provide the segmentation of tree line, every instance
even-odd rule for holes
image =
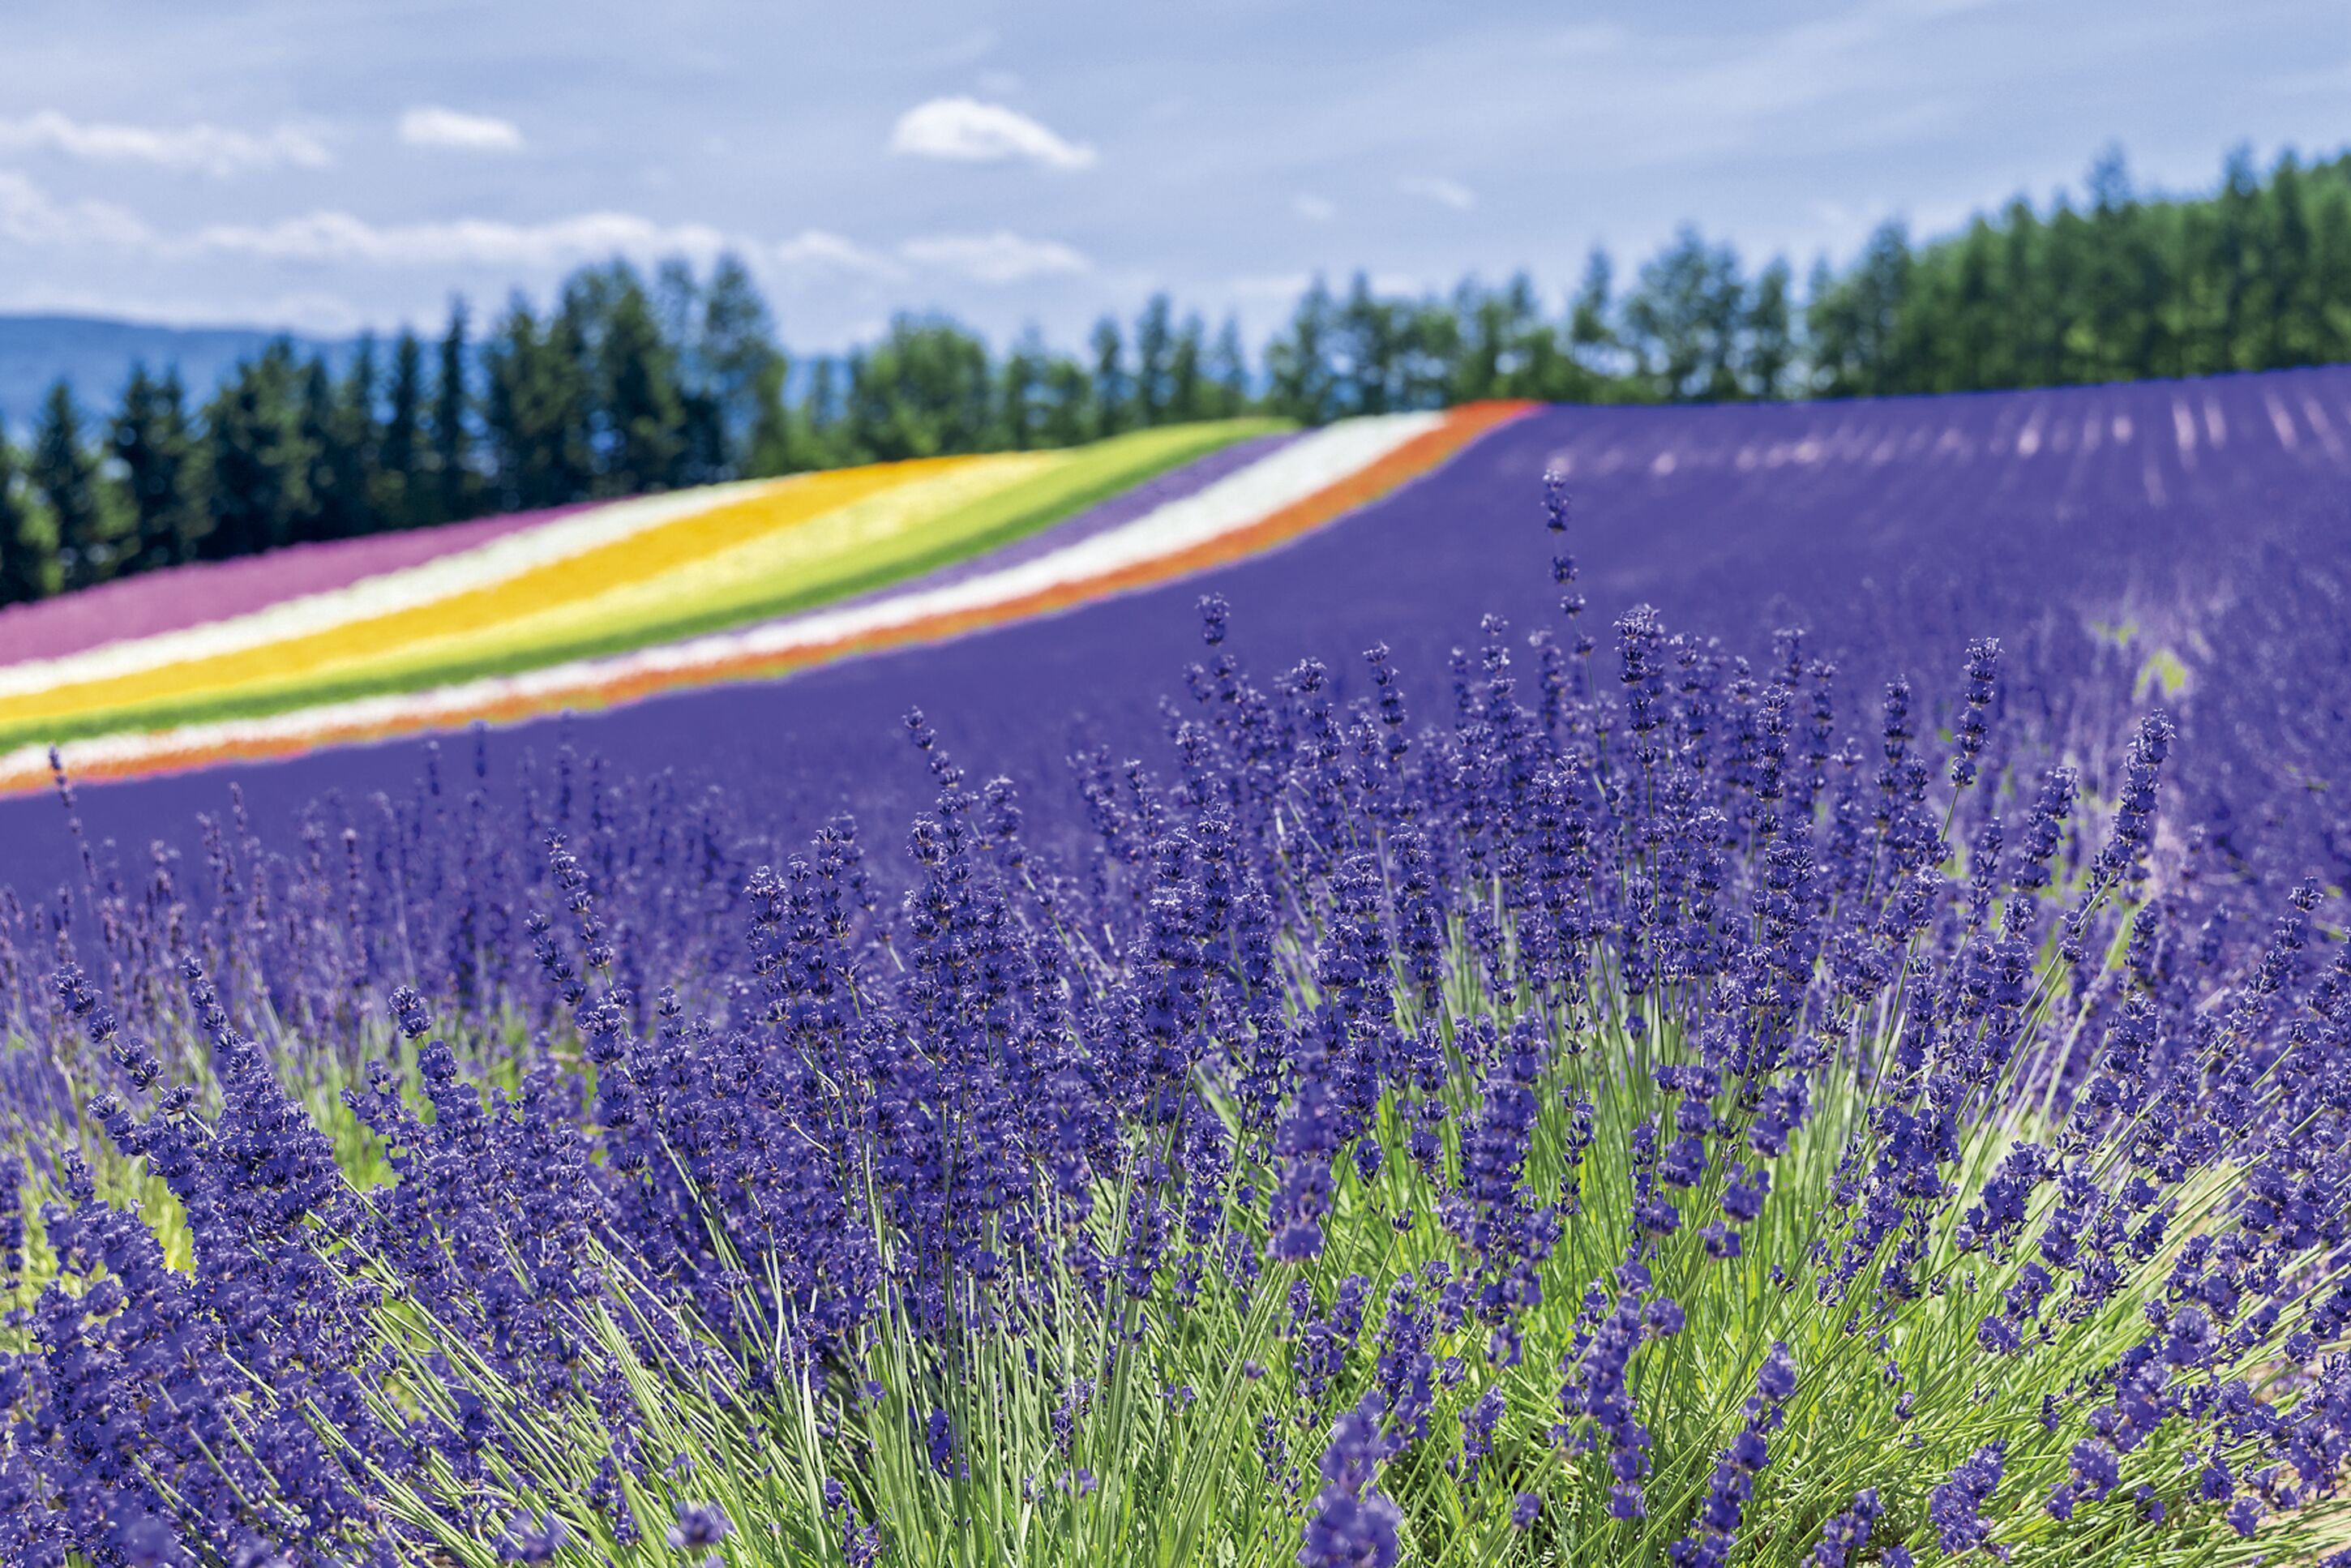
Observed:
[[[793,373],[748,270],[726,257],[703,276],[674,261],[646,276],[622,260],[580,270],[543,309],[518,293],[478,343],[462,301],[433,342],[403,330],[384,349],[364,339],[340,369],[282,340],[237,366],[198,406],[175,372],[134,369],[111,415],[95,416],[59,382],[21,447],[0,430],[0,603],[20,601],[162,566],[737,477],[968,451],[1061,446],[1165,423],[1267,412],[1310,423],[1498,396],[1603,402],[1708,402],[1981,390],[2259,370],[2351,360],[2351,153],[2307,164],[2288,152],[2263,171],[2240,151],[2210,193],[2183,198],[2137,192],[2116,152],[2095,164],[2082,192],[2038,208],[2022,198],[1923,245],[1890,222],[1842,269],[1819,261],[1800,289],[1784,257],[1749,273],[1735,248],[1686,227],[1619,291],[1607,254],[1595,250],[1558,312],[1529,275],[1416,298],[1380,295],[1360,273],[1343,293],[1313,280],[1282,328],[1253,360],[1230,317],[1217,329],[1159,295],[1129,324],[1105,317],[1079,353],[1055,350],[1032,328],[1001,353],[949,318],[901,314],[879,341]]]

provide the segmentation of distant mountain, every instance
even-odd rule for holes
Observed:
[[[189,391],[192,410],[203,403],[224,373],[280,336],[289,337],[302,357],[323,351],[335,370],[345,368],[359,339],[325,340],[259,328],[225,327],[183,328],[90,317],[0,313],[0,419],[11,439],[23,444],[50,386],[62,375],[89,415],[99,419],[113,412],[133,365],[142,361],[156,373],[176,365]],[[819,361],[831,361],[841,393],[847,391],[847,355],[816,355],[790,360],[785,393],[794,401],[806,394]]]
[[[63,376],[87,410],[99,417],[112,411],[134,363],[142,361],[158,372],[175,365],[189,388],[192,404],[203,402],[223,373],[282,334],[266,329],[229,327],[186,328],[67,315],[0,315],[0,415],[12,437],[22,442],[50,384]],[[296,336],[293,340],[303,354],[322,350],[340,366],[357,340],[326,340]]]

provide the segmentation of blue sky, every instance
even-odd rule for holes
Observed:
[[[2351,139],[2351,0],[1749,0],[1697,4],[1297,4],[1280,0],[963,5],[511,0],[499,5],[241,0],[20,4],[9,7],[0,91],[0,310],[70,309],[180,323],[249,322],[329,332],[437,319],[453,290],[486,308],[601,255],[739,252],[753,265],[795,346],[831,350],[872,335],[896,308],[944,308],[999,338],[1033,320],[1062,342],[1158,289],[1266,331],[1316,268],[1418,289],[1528,267],[1556,298],[1596,241],[1632,263],[1688,218],[1760,256],[1846,256],[1887,214],[1933,233],[1980,206],[2075,183],[2101,146],[2119,141],[2142,184],[2204,188],[2231,144],[2330,152]]]

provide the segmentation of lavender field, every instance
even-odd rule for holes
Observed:
[[[1294,542],[1160,587],[932,644],[545,722],[0,800],[0,1562],[35,1563],[1749,1564],[2351,1563],[2351,370],[1776,407],[1543,408],[1494,429],[1435,472]]]
[[[1480,616],[1500,613],[1523,632],[1562,632],[1536,518],[1546,470],[1564,472],[1593,634],[1637,603],[1760,662],[1779,628],[1802,628],[1808,654],[1836,662],[1851,694],[1957,668],[1970,637],[2000,636],[2012,674],[2003,701],[2103,767],[2151,689],[2187,731],[2179,784],[2197,793],[2189,820],[2225,838],[2236,862],[2351,882],[2351,840],[2317,800],[2351,752],[2351,371],[2322,371],[2196,382],[1834,404],[1711,409],[1554,408],[1507,427],[1441,472],[1283,551],[1113,603],[945,645],[872,657],[773,685],[724,688],[489,736],[492,781],[503,789],[525,753],[546,764],[566,744],[626,772],[758,789],[752,820],[797,841],[851,798],[893,822],[926,802],[925,780],[887,719],[918,705],[982,768],[1014,774],[1028,789],[1066,790],[1064,759],[1080,736],[1127,758],[1165,745],[1158,706],[1197,651],[1192,603],[1206,591],[1229,599],[1240,643],[1266,670],[1322,658],[1343,692],[1361,687],[1358,652],[1383,641],[1426,703],[1446,692],[1452,648],[1474,643]],[[221,810],[235,781],[256,820],[285,827],[300,806],[328,793],[405,796],[424,773],[424,747],[400,744],[112,787],[84,798],[89,831],[137,849],[160,833],[193,852],[193,815]],[[50,802],[0,799],[0,872],[22,889],[57,883],[77,864]],[[473,743],[442,741],[445,769]]]

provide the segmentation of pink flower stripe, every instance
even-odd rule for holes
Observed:
[[[370,577],[413,567],[600,505],[593,502],[495,517],[423,529],[288,547],[256,557],[196,564],[141,575],[42,601],[0,609],[0,664],[65,656],[128,639],[172,632],[251,612],[286,600],[342,588]]]

